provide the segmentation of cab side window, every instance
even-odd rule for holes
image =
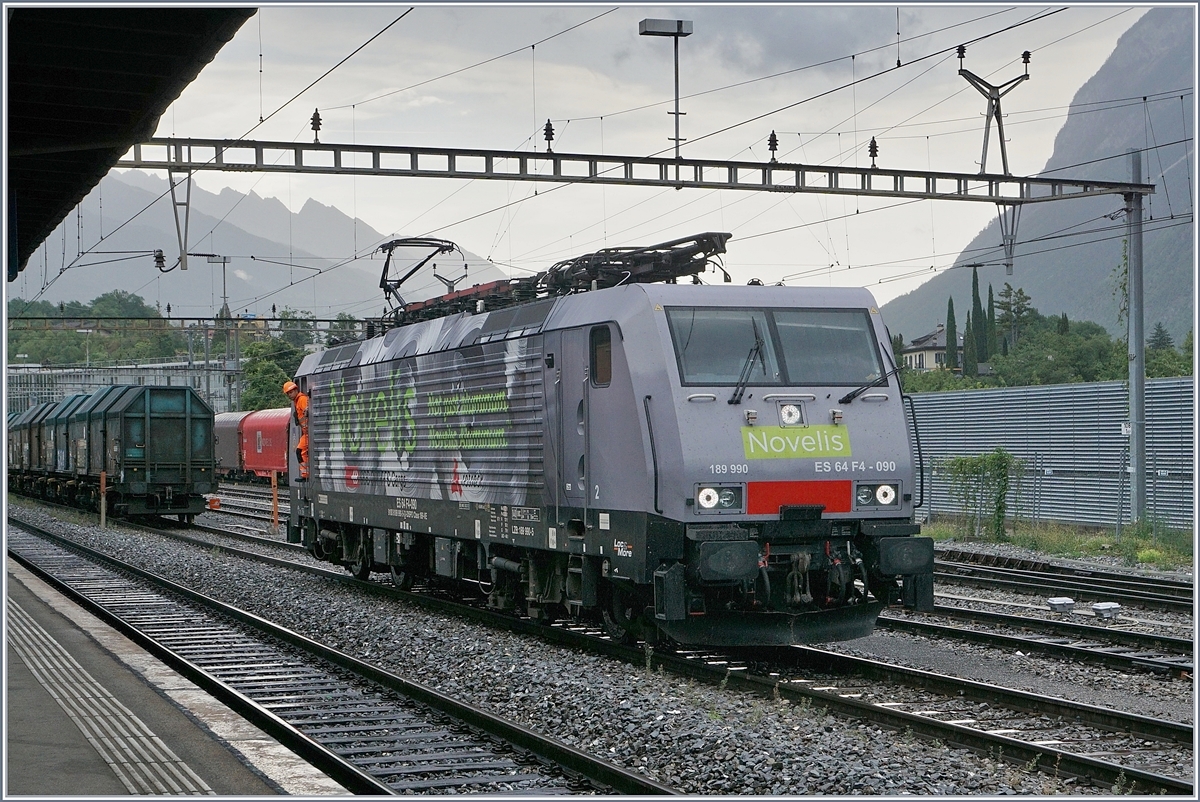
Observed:
[[[590,375],[593,386],[600,387],[608,386],[611,382],[612,374],[612,353],[611,332],[607,326],[599,326],[591,329],[590,334]]]

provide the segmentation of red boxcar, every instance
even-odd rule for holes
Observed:
[[[242,478],[240,425],[243,419],[252,413],[246,412],[226,412],[215,415],[214,424],[216,472],[218,476],[236,479]]]
[[[282,477],[288,469],[288,455],[289,423],[292,413],[289,408],[271,409],[252,412],[243,419],[240,424],[242,469],[259,477],[269,478],[271,470],[277,471]]]

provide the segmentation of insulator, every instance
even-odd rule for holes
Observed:
[[[321,119],[318,109],[314,109],[314,113],[310,121],[312,130],[314,131],[314,143],[319,142],[318,133],[321,127]]]
[[[1022,60],[1025,65],[1029,65],[1031,58],[1031,52],[1027,50],[1022,53]]]
[[[160,249],[156,249],[153,254],[156,268],[161,271],[165,271],[165,257],[164,252]]]
[[[869,156],[873,159],[878,156],[879,148],[875,138],[873,136],[869,143],[868,148],[868,152]]]
[[[172,310],[172,308],[170,303],[168,303],[166,307],[167,315],[169,317],[170,317]]]
[[[959,45],[957,48],[957,57],[961,60],[965,58],[966,50],[966,45]]]
[[[772,160],[774,160],[774,155],[778,147],[778,140],[775,132],[772,130],[768,138],[768,148],[772,155]]]
[[[544,135],[547,145],[547,151],[550,151],[551,147],[551,143],[554,138],[554,129],[550,119],[548,119],[544,127]]]

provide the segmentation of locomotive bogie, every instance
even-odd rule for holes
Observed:
[[[613,637],[661,637],[697,644],[784,644],[866,635],[883,605],[901,601],[924,609],[932,605],[932,544],[912,521],[915,470],[899,388],[886,363],[888,337],[867,291],[634,284],[475,315],[463,313],[391,330],[386,335],[308,356],[296,377],[310,397],[310,480],[294,486],[290,535],[322,557],[360,572],[376,571],[475,586],[494,607],[538,617],[582,616],[600,619]]]

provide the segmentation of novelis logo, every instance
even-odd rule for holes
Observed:
[[[746,459],[789,459],[823,457],[851,457],[851,446],[847,426],[813,425],[812,426],[787,428],[774,426],[752,427],[742,427],[744,454]]]

